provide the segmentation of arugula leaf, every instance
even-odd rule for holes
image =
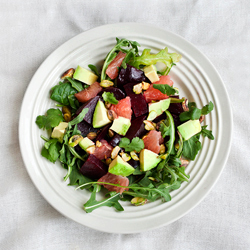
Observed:
[[[176,93],[176,89],[175,89],[167,84],[153,84],[153,88],[157,89],[163,93],[163,94],[167,94],[168,96],[173,95]]]
[[[184,141],[183,145],[183,149],[182,154],[185,158],[187,158],[191,160],[194,160],[195,158],[202,146],[201,147],[201,142],[199,140],[200,135],[198,134],[197,134],[193,136],[188,140]]]
[[[130,64],[135,67],[138,68],[142,65],[148,66],[153,64],[153,65],[157,63],[157,62],[161,62],[165,64],[168,68],[171,68],[173,63],[175,63],[179,62],[182,56],[180,54],[174,53],[168,53],[168,49],[167,47],[163,49],[156,54],[150,54],[151,49],[144,49],[141,56],[135,57],[134,59]]]
[[[71,86],[71,83],[67,82],[64,83],[60,82],[59,85],[54,86],[51,90],[51,94],[50,98],[53,100],[58,102],[66,106],[69,106],[70,104],[68,97],[69,96],[73,95],[78,92],[77,91],[77,90]]]
[[[201,134],[205,137],[207,137],[212,140],[214,140],[214,137],[211,130],[208,130],[206,129],[207,125],[203,126],[202,127]]]
[[[74,80],[72,78],[66,77],[66,79],[70,82],[72,87],[76,90],[78,91],[76,92],[79,92],[83,90],[83,88],[84,90],[83,85],[80,81]]]
[[[89,64],[88,66],[99,78],[100,76],[100,75],[95,65]]]
[[[108,102],[112,104],[118,104],[118,100],[115,98],[114,93],[108,92],[104,92],[102,95],[103,98],[105,102]]]
[[[130,53],[134,53],[133,52],[137,54],[138,52],[138,46],[140,46],[136,41],[132,41],[125,39],[120,39],[116,38],[117,43],[111,50],[106,57],[105,61],[104,62],[101,74],[101,81],[106,79],[106,69],[107,69],[109,65],[113,60],[116,57],[117,53],[117,52],[122,51],[123,53],[127,53],[129,52],[128,48],[127,50],[122,47],[130,47],[130,46],[135,50],[131,50]],[[131,58],[131,55],[130,56]]]
[[[138,137],[133,138],[131,142],[130,141],[128,138],[125,137],[120,140],[119,147],[121,147],[125,149],[125,151],[130,151],[128,152],[134,151],[139,152],[144,148],[144,144],[143,140]]]
[[[112,193],[110,197],[101,201],[97,201],[96,199],[96,195],[98,187],[98,185],[94,185],[94,189],[89,200],[85,203],[83,207],[84,209],[87,213],[91,212],[96,209],[103,206],[113,207],[117,209],[116,210],[121,211],[125,210],[123,208],[118,201],[120,198],[120,193]]]
[[[83,120],[85,116],[88,112],[89,109],[88,108],[84,108],[79,115],[68,123],[69,128],[71,128],[71,126],[75,125],[81,122],[83,121],[81,120]]]
[[[59,152],[61,148],[61,146],[57,139],[50,139],[49,141],[45,143],[43,149],[42,147],[41,155],[46,158],[53,163],[55,163],[58,158],[60,154]]]
[[[62,113],[59,109],[55,109],[51,108],[52,109],[47,110],[46,115],[38,116],[37,115],[36,122],[36,123],[40,129],[47,129],[47,130],[52,128],[58,126],[60,122],[63,122],[64,120]]]
[[[188,104],[189,110],[189,111],[184,112],[179,115],[180,121],[183,122],[189,120],[195,120],[199,119],[201,115],[206,115],[212,111],[214,106],[212,102],[210,100],[209,104],[205,105],[202,109],[198,109],[196,106],[196,103],[192,102]]]

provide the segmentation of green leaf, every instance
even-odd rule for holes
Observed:
[[[188,140],[184,141],[183,146],[183,150],[182,155],[186,158],[191,159],[189,160],[194,160],[196,156],[201,148],[202,147],[200,142],[199,139],[199,134],[198,134],[196,135],[195,135]]]
[[[100,74],[97,69],[95,65],[89,64],[88,66],[99,78],[100,76]]]
[[[202,115],[206,115],[212,111],[214,107],[213,103],[210,101],[209,104],[205,105],[202,109],[201,111]]]
[[[118,193],[116,193],[108,198],[101,201],[97,201],[96,198],[96,194],[98,186],[99,185],[95,185],[94,188],[94,189],[89,200],[83,205],[84,209],[87,213],[91,212],[96,209],[103,206],[113,207],[117,209],[116,210],[121,211],[125,210],[123,208],[118,201],[120,198],[120,194]]]
[[[133,138],[131,142],[130,141],[128,138],[125,137],[120,140],[119,147],[126,149],[124,150],[126,151],[130,151],[128,152],[134,151],[139,152],[144,148],[144,144],[143,140],[138,137]]]
[[[62,83],[60,81],[59,85],[54,86],[51,91],[51,95],[50,97],[51,99],[60,103],[66,106],[70,105],[69,101],[68,96],[74,95],[78,91],[70,85],[72,84],[68,82]]]
[[[69,128],[74,125],[78,124],[78,123],[82,122],[89,109],[88,108],[84,108],[78,116],[68,123]]]
[[[47,130],[52,128],[58,126],[60,122],[63,122],[64,120],[62,113],[59,109],[54,109],[52,108],[48,110],[47,111],[46,115],[40,116],[39,115],[36,119],[36,123],[40,129],[47,129]]]
[[[103,98],[105,102],[108,102],[112,104],[118,104],[118,101],[115,97],[113,93],[109,92],[104,92],[102,95]]]
[[[83,85],[80,81],[74,80],[71,78],[67,77],[66,79],[70,82],[72,87],[76,90],[78,91],[76,92],[79,92],[83,90],[83,88],[84,90]]]
[[[46,158],[54,164],[60,155],[59,151],[60,153],[61,146],[57,139],[50,139],[49,141],[45,143],[44,147],[42,149],[41,155]]]
[[[173,63],[176,63],[180,61],[181,57],[181,55],[176,53],[168,53],[168,48],[166,47],[167,48],[163,49],[156,54],[150,54],[151,49],[144,49],[141,56],[135,57],[133,61],[130,64],[135,67],[138,68],[141,66],[139,65],[143,65],[147,66],[156,64],[157,62],[161,62],[165,64],[168,68],[171,68]]]
[[[202,127],[201,134],[205,137],[207,137],[212,140],[214,140],[214,137],[211,130],[208,130],[206,129],[207,125],[203,126]]]
[[[167,84],[153,84],[153,88],[157,89],[163,93],[163,94],[167,94],[168,96],[173,95],[176,93],[176,89],[175,89]]]

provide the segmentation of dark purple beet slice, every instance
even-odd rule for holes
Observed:
[[[145,75],[144,76],[144,72],[128,64],[126,69],[122,68],[118,76],[117,83],[118,86],[122,86],[127,83],[139,83],[143,81],[147,81],[147,79]]]
[[[138,83],[128,83],[123,86],[123,87],[127,95],[131,95],[136,93],[133,92],[133,86]]]
[[[169,112],[175,114],[179,115],[180,114],[185,111],[183,109],[182,107],[182,104],[180,103],[171,103],[168,109]]]
[[[157,123],[161,121],[161,120],[165,120],[166,118],[166,114],[164,111],[162,114],[156,117],[153,121],[155,123]]]
[[[85,162],[82,166],[80,170],[81,173],[86,176],[92,179],[98,179],[100,178],[108,172],[108,166],[106,165],[100,160],[96,157],[94,155],[90,154]]]
[[[140,164],[140,162],[132,159],[132,157],[128,162],[133,168],[137,168]]]
[[[116,147],[119,143],[122,137],[118,134],[116,134],[111,140],[109,143],[112,147]]]
[[[143,95],[141,94],[131,94],[130,96],[129,94],[131,101],[131,106],[133,110],[135,117],[138,117],[143,115],[147,113],[148,113],[148,106],[146,101]]]
[[[89,132],[97,132],[99,129],[94,128],[86,122],[84,121],[83,121],[77,124],[77,126],[78,130],[80,131],[82,136],[86,136]]]
[[[115,97],[117,100],[121,100],[121,99],[125,98],[125,94],[124,93],[121,89],[114,87],[109,87],[104,89],[97,95],[102,96],[103,93],[105,92],[109,92],[113,93]]]
[[[108,131],[111,125],[109,124],[105,126],[98,134],[96,138],[96,141],[99,141],[105,139],[103,140],[108,140]]]
[[[80,114],[80,113],[84,108],[88,108],[89,109],[83,120],[90,124],[91,126],[92,122],[93,114],[97,103],[100,98],[101,97],[97,96],[93,98],[87,102],[77,109],[76,114],[76,115]]]
[[[144,115],[142,116],[141,116],[131,121],[131,125],[125,136],[129,139],[131,140],[135,137],[139,137],[146,133],[145,126],[143,122],[146,118],[148,116]]]
[[[171,114],[173,118],[175,126],[176,127],[182,124],[181,123],[181,122],[179,118],[179,115],[175,114]]]

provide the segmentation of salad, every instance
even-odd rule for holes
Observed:
[[[190,177],[185,171],[189,162],[195,159],[201,147],[200,136],[213,140],[212,131],[208,130],[206,125],[202,125],[205,116],[214,109],[212,101],[199,109],[195,103],[179,97],[179,92],[168,74],[173,66],[180,61],[181,55],[177,53],[169,53],[167,47],[161,50],[156,54],[152,54],[150,49],[144,49],[140,55],[138,47],[141,46],[135,41],[116,38],[116,44],[107,55],[100,71],[92,64],[88,65],[88,69],[79,65],[75,68],[70,68],[62,74],[60,82],[51,89],[50,98],[56,102],[57,108],[49,108],[45,115],[41,115],[36,118],[36,123],[40,129],[47,129],[48,137],[41,135],[44,145],[41,151],[41,155],[53,163],[59,160],[66,173],[64,180],[77,189],[87,189],[90,193],[90,199],[82,206],[87,213],[103,206],[113,207],[120,212],[124,210],[119,201],[130,201],[133,205],[137,206],[160,199],[164,202],[171,201],[170,191],[180,188],[182,182],[188,182]],[[96,195],[101,189],[105,190],[105,199],[100,201],[96,200]],[[156,67],[157,62],[165,65],[164,71],[159,71]]]

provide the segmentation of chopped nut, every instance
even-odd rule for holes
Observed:
[[[78,145],[78,143],[84,138],[80,135],[75,135],[71,137],[68,142],[69,144],[69,146],[74,147],[77,145]]]
[[[103,80],[100,82],[100,86],[105,88],[113,86],[115,84],[111,81],[107,80]]]
[[[187,167],[189,163],[189,161],[185,159],[181,158],[180,157],[181,162],[181,166]]]
[[[201,124],[204,120],[205,116],[203,114],[202,116],[200,116],[199,121]]]
[[[131,159],[130,155],[126,153],[122,152],[120,154],[123,160],[127,162],[128,161]]]
[[[169,154],[164,154],[159,156],[160,158],[165,160],[167,158]]]
[[[160,152],[158,153],[163,154],[164,154],[166,150],[166,148],[164,144],[161,144],[160,147]]]
[[[142,91],[142,83],[140,83],[133,86],[133,92],[136,94],[140,94]]]
[[[95,152],[95,145],[91,145],[93,146],[88,147],[86,150],[87,153],[92,154]]]
[[[69,69],[62,74],[61,79],[65,79],[67,77],[72,77],[75,71],[73,68],[71,68]]]
[[[111,154],[111,158],[113,159],[116,158],[120,150],[120,148],[121,147],[117,146],[112,150]]]
[[[112,121],[116,118],[117,118],[117,114],[112,110],[108,110],[107,113],[108,119]]]
[[[182,102],[182,107],[184,111],[189,111],[188,105],[188,101],[186,98],[185,101]]]
[[[112,159],[111,158],[107,158],[106,160],[106,164],[109,165],[112,161]]]
[[[142,82],[142,88],[143,90],[147,90],[150,86],[150,83],[144,82]]]
[[[105,104],[105,106],[108,110],[110,108],[112,104],[106,101]]]
[[[63,114],[67,113],[71,113],[70,108],[67,106],[63,106],[62,108],[62,112]]]
[[[91,132],[87,134],[87,136],[90,140],[94,140],[97,136],[97,133],[95,132]]]
[[[156,124],[151,121],[146,120],[144,121],[143,121],[145,125],[145,129],[148,130],[155,130]]]
[[[109,137],[113,137],[114,136],[114,132],[110,129],[109,128],[108,133]]]
[[[180,146],[179,143],[176,143],[175,146],[176,149],[178,150]]]
[[[139,159],[135,151],[131,151],[130,154],[133,160],[138,161],[139,161]]]
[[[71,113],[66,113],[63,115],[65,122],[70,122],[71,120]]]
[[[96,147],[101,147],[102,145],[103,144],[99,141],[96,141]]]
[[[142,205],[146,204],[147,200],[146,198],[138,197],[133,197],[135,198],[131,199],[131,203],[136,206]]]
[[[157,180],[153,177],[149,177],[147,178],[153,181],[155,181]]]

